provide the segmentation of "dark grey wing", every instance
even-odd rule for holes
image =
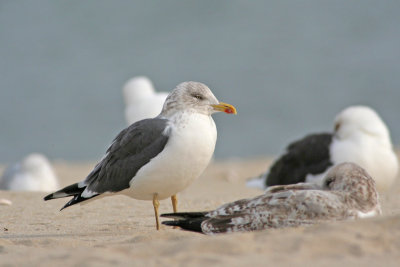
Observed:
[[[202,231],[201,225],[203,221],[208,219],[210,218],[206,216],[208,212],[176,212],[178,213],[173,213],[161,214],[161,217],[169,218],[173,218],[175,220],[171,221],[165,221],[161,222],[165,225],[172,226],[177,226],[183,229],[190,231],[199,232],[201,233]]]
[[[94,169],[83,182],[87,186],[87,190],[99,194],[106,192],[117,192],[128,188],[131,180],[136,174],[138,170],[159,154],[163,150],[169,139],[169,132],[165,131],[168,126],[168,120],[164,119],[155,118],[153,119],[147,119],[136,122],[119,133],[107,151],[106,156],[98,163]]]
[[[119,133],[107,151],[105,156],[95,167],[83,182],[73,184],[66,187],[44,197],[44,200],[48,200],[72,196],[73,198],[68,202],[64,206],[61,210],[70,206],[87,200],[105,192],[117,192],[128,188],[130,182],[134,177],[140,168],[149,162],[161,152],[162,152],[169,139],[168,120],[164,119],[155,118],[153,119],[146,119],[133,124]]]
[[[287,147],[287,152],[276,161],[274,163],[270,169],[266,181],[266,186],[294,184],[305,181],[307,174],[319,174],[324,172],[332,163],[330,159],[330,155],[329,148],[332,141],[332,134],[328,133],[322,133],[320,134],[308,135],[302,139],[292,143]]]

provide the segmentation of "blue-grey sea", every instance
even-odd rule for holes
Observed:
[[[238,116],[219,114],[214,116],[218,129],[218,139],[215,153],[217,159],[274,155],[281,152],[289,142],[310,132],[331,130],[333,117],[345,107],[355,104],[369,105],[376,109],[389,126],[395,146],[400,144],[400,1],[350,0],[324,1],[318,0],[302,1],[230,0],[222,1],[208,0],[194,1],[162,0],[124,1],[88,0],[52,1],[20,1],[0,0],[0,163],[14,162],[30,152],[41,152],[53,159],[77,160],[95,160],[100,158],[116,134],[125,127],[121,89],[126,80],[135,75],[146,75],[152,79],[157,89],[167,92],[183,81],[192,80],[207,83],[219,100],[236,105]]]

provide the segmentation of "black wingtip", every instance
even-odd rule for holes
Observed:
[[[169,226],[179,226],[179,222],[177,221],[163,221],[162,224]]]
[[[161,216],[161,217],[179,219],[188,219],[201,218],[205,216],[208,212],[178,212],[174,213],[167,213],[159,215]]]
[[[60,210],[61,211],[66,208],[68,207],[97,196],[100,194],[95,194],[89,197],[82,197],[81,195],[84,190],[85,190],[86,186],[80,188],[78,183],[75,183],[60,190],[44,197],[44,201],[72,196],[72,200],[71,198]]]
[[[44,197],[44,199],[45,201],[54,199],[61,198],[78,195],[82,193],[85,190],[86,186],[79,186],[79,183],[75,183],[75,184],[70,185],[63,188]]]
[[[162,224],[169,226],[177,226],[185,230],[196,232],[203,233],[201,226],[202,222],[207,219],[204,217],[200,217],[198,218],[193,218],[183,219],[172,221],[163,221]]]
[[[66,208],[70,206],[74,205],[87,200],[94,197],[98,196],[100,194],[96,194],[88,198],[81,197],[81,195],[76,195],[61,208],[60,211],[61,211]]]
[[[53,199],[53,194],[54,193],[50,194],[44,197],[43,200],[46,201]]]
[[[60,210],[61,211],[66,208],[70,206],[71,205],[71,201],[72,203],[76,197],[74,197],[64,205]]]
[[[79,196],[74,196],[71,200],[66,203],[60,210],[60,212],[66,208],[77,203],[76,200],[78,197]]]

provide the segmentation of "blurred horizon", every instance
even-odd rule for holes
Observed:
[[[399,108],[400,90],[400,1],[393,1],[289,1],[176,1],[53,1],[0,1],[0,126],[0,163],[11,163],[33,152],[43,153],[51,159],[61,159],[75,161],[100,159],[115,136],[125,127],[122,87],[127,80],[134,76],[144,75],[150,78],[158,91],[170,91],[181,82],[191,80],[202,82],[209,86],[219,100],[232,104],[238,109],[238,116],[217,114],[213,116],[218,128],[218,138],[215,154],[217,159],[271,156],[281,153],[289,143],[310,133],[332,131],[334,116],[349,105],[361,104],[370,106],[378,112],[390,129],[394,146],[399,148],[400,140]]]

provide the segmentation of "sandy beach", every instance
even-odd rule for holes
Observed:
[[[43,197],[46,193],[0,191],[0,198],[11,200],[13,205],[0,205],[0,266],[53,266],[59,264],[66,266],[195,266],[215,265],[236,266],[252,265],[259,266],[291,266],[295,265],[310,266],[337,266],[341,264],[357,266],[397,266],[400,261],[400,184],[398,180],[390,191],[380,195],[384,215],[380,217],[350,222],[341,222],[286,229],[276,229],[268,231],[214,236],[208,236],[165,227],[159,231],[155,230],[152,202],[140,201],[121,196],[104,198],[82,206],[76,205],[59,213],[59,209],[66,203],[67,199],[63,199],[44,202]],[[271,161],[265,158],[244,161],[240,160],[218,161],[211,164],[200,178],[186,190],[178,195],[180,211],[195,211],[213,209],[226,202],[258,195],[261,191],[244,187],[246,178],[258,174],[266,169]],[[84,178],[95,163],[81,163],[55,162],[55,168],[62,186],[76,182]],[[163,200],[160,207],[160,213],[172,212],[172,208],[169,200]]]

